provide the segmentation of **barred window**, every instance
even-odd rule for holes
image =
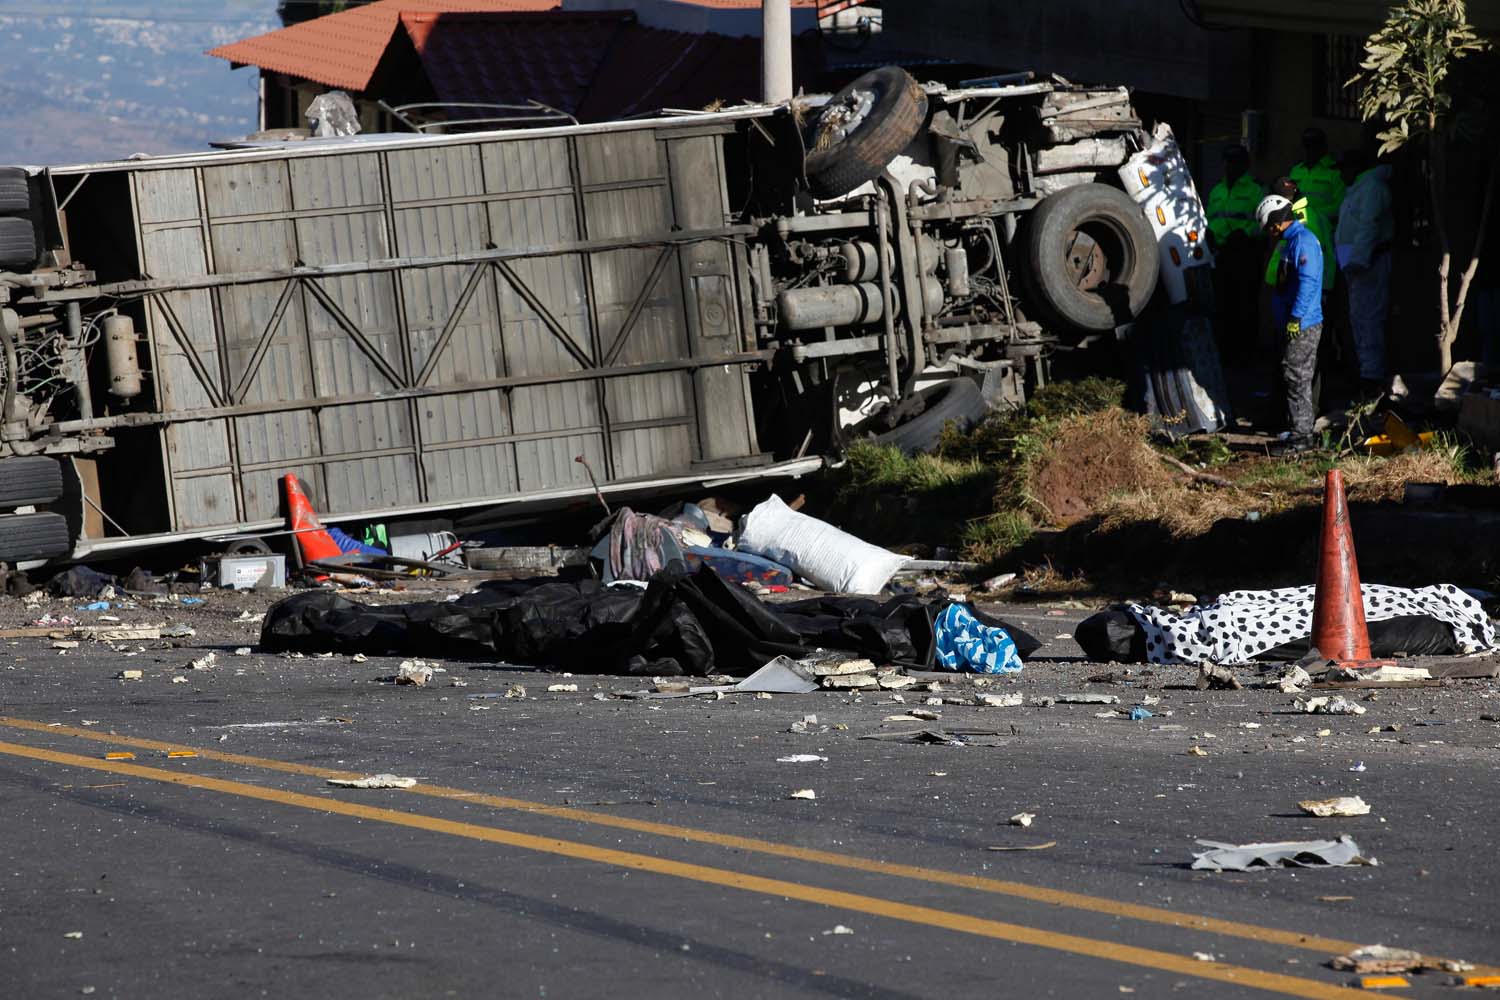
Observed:
[[[1364,57],[1364,37],[1355,35],[1327,35],[1322,38],[1321,81],[1319,100],[1320,117],[1338,119],[1355,120],[1359,119],[1359,100],[1363,87],[1345,85],[1360,69],[1360,64]]]

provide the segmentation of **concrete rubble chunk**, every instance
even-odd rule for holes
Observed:
[[[1018,692],[1004,694],[986,693],[976,693],[974,700],[975,704],[987,707],[1017,707],[1025,704],[1025,696]]]
[[[1299,808],[1310,815],[1317,817],[1350,817],[1370,814],[1371,808],[1360,796],[1344,796],[1318,800],[1303,800],[1298,803]]]
[[[327,779],[327,785],[338,787],[366,789],[401,789],[413,787],[418,783],[416,778],[400,776],[387,773],[382,773],[356,779]]]
[[[872,673],[857,673],[853,674],[826,675],[819,678],[821,686],[826,689],[857,689],[877,687],[879,683],[876,675]]]
[[[434,672],[431,665],[421,660],[406,660],[399,665],[395,680],[396,684],[420,686],[426,686],[430,681]]]
[[[820,678],[836,676],[869,674],[875,674],[875,664],[870,659],[851,659],[842,661],[817,663],[813,668],[813,675]]]

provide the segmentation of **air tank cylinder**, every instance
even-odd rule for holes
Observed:
[[[142,376],[137,353],[137,339],[132,319],[128,316],[115,314],[105,318],[103,325],[109,381],[108,393],[119,398],[128,399],[138,396],[142,390]]]

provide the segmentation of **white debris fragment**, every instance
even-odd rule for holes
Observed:
[[[216,652],[210,651],[202,657],[192,660],[188,666],[189,669],[196,670],[205,670],[212,669],[216,662]]]
[[[787,798],[797,800],[814,800],[818,797],[813,789],[801,789],[792,792]]]
[[[779,757],[775,760],[780,763],[801,763],[824,762],[828,761],[827,757],[814,754],[807,754],[795,754]]]
[[[138,669],[129,669],[120,671],[115,675],[116,679],[125,680],[133,680],[138,681],[142,680],[144,675],[142,670]]]
[[[1300,808],[1310,815],[1318,817],[1346,817],[1370,814],[1371,808],[1360,796],[1343,796],[1320,800],[1305,800],[1298,803]]]
[[[982,693],[975,694],[975,704],[990,707],[1015,707],[1023,705],[1025,698],[1020,692],[1004,694]]]
[[[828,930],[822,932],[823,936],[836,935],[851,935],[855,933],[852,929],[845,925],[839,924]]]
[[[171,679],[171,683],[178,684],[183,684],[188,683],[188,679],[184,676],[179,674],[180,675],[174,675]]]
[[[413,787],[417,784],[417,779],[386,773],[382,773],[356,779],[327,779],[327,784],[336,787],[367,789],[401,789]]]
[[[1284,693],[1298,693],[1312,684],[1312,677],[1300,666],[1292,665],[1283,670],[1274,685]]]
[[[356,653],[351,658],[353,662],[360,663],[367,662],[368,658],[364,653]]]
[[[521,700],[527,698],[527,690],[524,685],[519,684],[515,684],[508,687],[504,694],[505,699],[510,700]]]
[[[247,656],[251,655],[252,651],[251,647],[245,646],[237,647],[234,651],[234,656]]]
[[[559,683],[549,685],[546,690],[555,693],[569,693],[578,691],[578,685],[575,683]]]
[[[1303,712],[1319,714],[1362,715],[1367,711],[1364,707],[1353,702],[1341,695],[1318,697],[1303,700],[1299,699],[1296,703]]]
[[[1025,828],[1030,827],[1035,817],[1035,813],[1021,812],[1010,817],[1008,821],[1009,825],[1018,826]]]
[[[1195,960],[1205,962],[1213,962],[1217,961],[1217,957],[1214,954],[1200,951],[1195,951],[1192,956]]]
[[[431,665],[421,660],[406,660],[399,665],[395,680],[397,684],[424,686],[431,680],[434,671]]]

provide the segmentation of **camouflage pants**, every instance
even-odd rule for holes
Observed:
[[[1309,327],[1303,327],[1297,337],[1286,341],[1282,362],[1282,375],[1287,405],[1288,427],[1295,437],[1311,437],[1317,415],[1312,392],[1322,331],[1322,324]]]

